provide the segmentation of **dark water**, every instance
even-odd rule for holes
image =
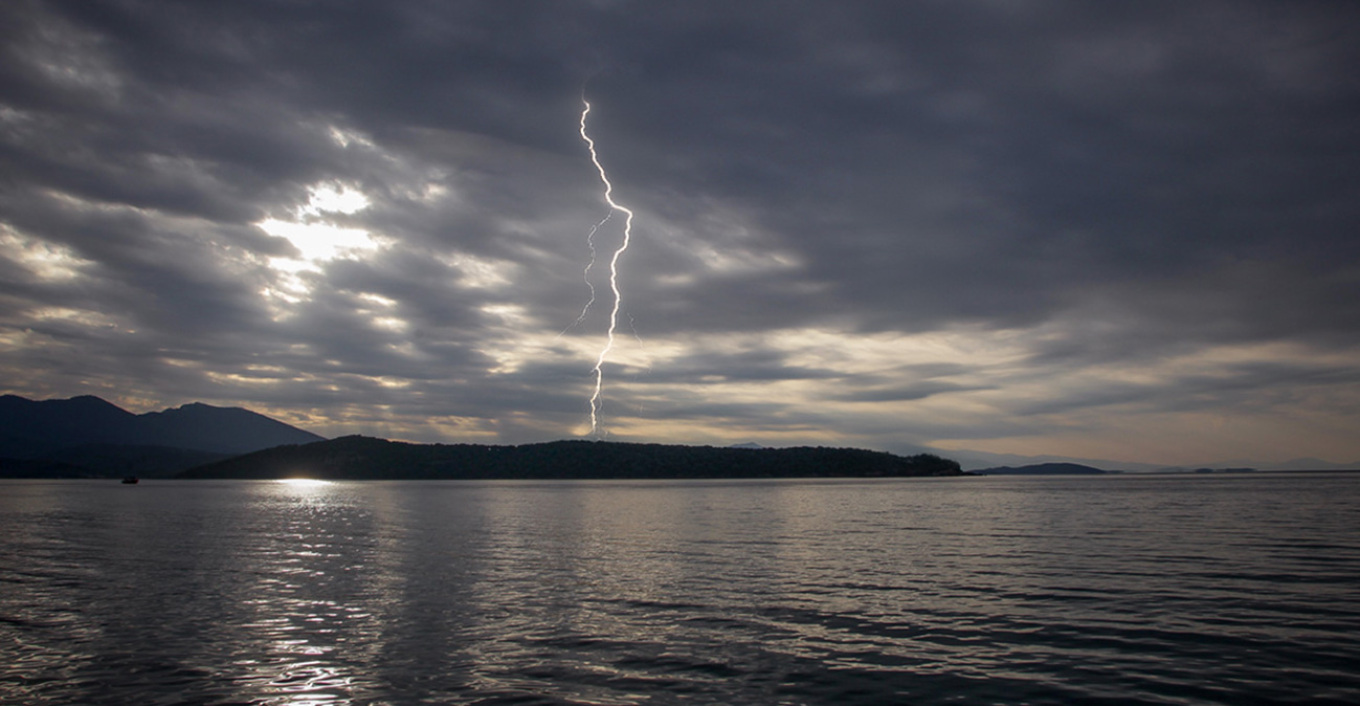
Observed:
[[[1360,703],[1360,474],[1259,474],[1215,477],[981,478],[843,482],[349,483],[307,486],[270,482],[0,482],[0,702],[7,704],[585,704]]]

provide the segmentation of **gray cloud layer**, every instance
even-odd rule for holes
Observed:
[[[608,212],[577,129],[583,85],[594,107],[590,125],[620,201],[639,213],[619,281],[626,294],[620,348],[605,369],[608,429],[619,438],[706,442],[841,443],[893,449],[931,442],[997,450],[1173,459],[1266,454],[1360,458],[1360,237],[1360,9],[1344,3],[789,2],[170,2],[21,0],[0,6],[0,365],[13,392],[38,396],[93,393],[146,409],[193,400],[246,404],[324,433],[358,431],[421,439],[522,441],[580,434],[608,307],[600,301],[573,327],[586,302],[587,233]],[[595,235],[602,256],[619,243],[618,217]],[[608,286],[599,263],[587,274],[602,297]]]

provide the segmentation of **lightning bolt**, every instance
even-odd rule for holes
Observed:
[[[589,262],[584,269],[583,276],[585,283],[589,290],[590,296],[577,319],[570,325],[558,334],[556,338],[559,339],[567,333],[582,323],[598,297],[594,284],[590,281],[589,276],[597,261],[597,252],[594,239],[597,232],[613,215],[613,209],[600,221],[593,226],[588,235],[587,242],[591,254]]]
[[[621,245],[613,252],[609,262],[609,282],[613,297],[613,304],[610,315],[606,342],[600,351],[592,371],[595,377],[595,385],[590,401],[591,434],[598,436],[602,404],[603,366],[614,345],[619,312],[621,307],[622,296],[618,284],[618,265],[620,258],[629,246],[634,212],[616,202],[612,196],[613,187],[596,151],[594,140],[590,137],[586,129],[587,117],[591,109],[590,103],[582,97],[583,110],[580,117],[580,134],[588,149],[593,163],[604,186],[603,198],[612,211],[591,232],[591,246],[594,253],[593,238],[596,230],[617,211],[625,215]],[[592,285],[592,297],[586,308],[594,301],[594,289]],[[587,266],[587,274],[594,263],[593,256],[591,264]]]

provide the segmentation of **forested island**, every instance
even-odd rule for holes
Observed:
[[[621,479],[893,477],[954,476],[963,474],[957,462],[929,454],[908,456],[851,448],[804,447],[786,448],[733,448],[572,440],[514,446],[463,444],[416,444],[359,436],[349,436],[310,444],[280,446],[200,466],[181,473],[178,477],[189,479],[263,479],[308,478],[328,480]]]

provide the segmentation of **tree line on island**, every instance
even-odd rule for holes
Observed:
[[[200,466],[178,476],[182,478],[267,479],[301,477],[330,480],[477,480],[524,479],[547,480],[612,479],[888,477],[949,476],[962,474],[959,463],[930,454],[905,456],[853,448],[804,447],[759,449],[571,440],[513,446],[465,444],[415,444],[358,436],[351,436],[304,445],[278,447]]]

